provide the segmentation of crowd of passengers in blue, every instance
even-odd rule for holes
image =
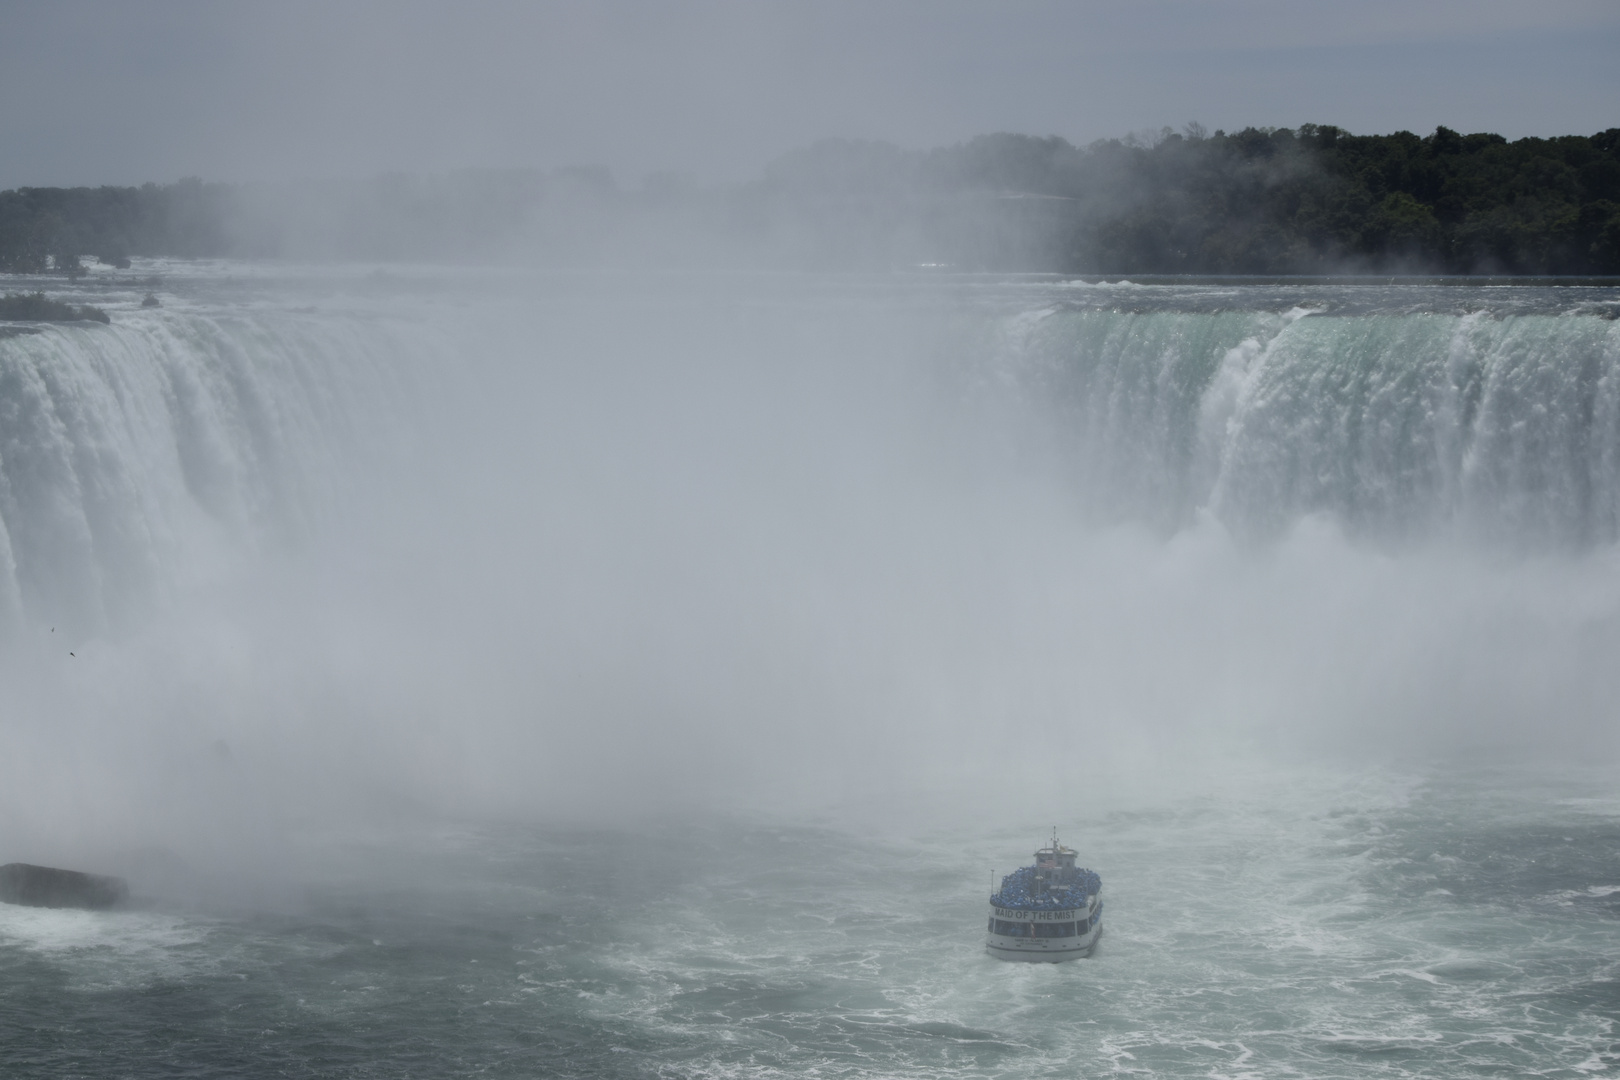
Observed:
[[[1087,895],[1098,892],[1101,884],[1100,877],[1089,869],[1077,868],[1072,872],[1076,875],[1073,882],[1065,884],[1049,883],[1047,893],[1034,893],[1036,882],[1036,868],[1032,866],[1022,868],[1003,878],[1001,890],[991,896],[991,903],[999,907],[1028,910],[1065,910],[1083,906]]]

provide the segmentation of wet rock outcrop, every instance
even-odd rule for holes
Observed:
[[[124,902],[128,896],[128,885],[120,878],[23,863],[10,863],[0,867],[0,902],[38,907],[100,909],[110,908]]]

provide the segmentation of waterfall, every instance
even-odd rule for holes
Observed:
[[[110,326],[83,324],[45,327],[0,338],[0,622],[61,625],[88,632],[118,623],[156,601],[174,581],[202,571],[225,550],[256,549],[308,531],[345,481],[344,461],[365,448],[403,399],[407,346],[398,330],[353,316],[218,308],[206,311],[167,310],[124,314]]]
[[[1092,512],[1177,528],[1207,510],[1239,534],[1273,535],[1308,515],[1329,515],[1352,533],[1391,537],[1449,533],[1536,543],[1587,545],[1620,538],[1620,322],[1590,315],[1435,313],[1329,315],[1307,311],[1133,312],[1048,310],[1043,318],[1019,317],[1016,347],[1000,359],[1014,368],[1021,392],[1038,399],[1054,418],[1070,481]]]
[[[1332,519],[1349,534],[1386,539],[1448,536],[1554,547],[1584,547],[1620,539],[1620,321],[1588,314],[1397,311],[1084,309],[1058,303],[991,320],[1000,329],[970,336],[979,366],[994,365],[1002,392],[1019,401],[1019,423],[1040,434],[1067,492],[1096,521],[1142,521],[1170,533],[1211,514],[1235,535],[1264,539],[1314,515]],[[360,305],[319,311],[264,304],[193,304],[121,313],[112,325],[49,326],[0,338],[0,622],[104,628],[146,608],[177,580],[204,572],[227,552],[258,551],[308,533],[357,476],[352,464],[408,428],[412,388],[425,365],[454,351],[448,321],[410,320],[397,302],[379,318]],[[594,429],[611,433],[618,421],[602,417]],[[568,362],[589,369],[578,344]],[[553,440],[547,453],[571,453]]]
[[[74,789],[99,823],[131,806],[130,835],[216,831],[226,852],[266,814],[414,799],[516,806],[586,806],[610,762],[621,806],[759,796],[817,806],[837,791],[1028,781],[1032,745],[1058,784],[1074,761],[1129,761],[1254,738],[1272,746],[1428,750],[1454,744],[1607,753],[1616,678],[1602,662],[1620,639],[1613,542],[1620,537],[1620,322],[1548,304],[1361,303],[1344,288],[1316,306],[1232,289],[1188,303],[1123,288],[1080,303],[1055,287],[991,292],[839,280],[682,282],[473,276],[373,281],[353,272],[247,289],[199,279],[153,310],[126,294],[107,325],[54,325],[0,338],[0,618],[10,625],[4,786],[23,794]],[[44,811],[29,813],[39,835],[69,828]]]

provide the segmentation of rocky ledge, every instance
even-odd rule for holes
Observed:
[[[103,909],[118,905],[128,898],[128,888],[124,879],[23,863],[10,863],[0,867],[0,902],[37,907]]]

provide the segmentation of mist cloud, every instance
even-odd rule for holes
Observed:
[[[325,324],[329,338],[303,337],[340,426],[356,443],[314,447],[296,471],[315,524],[287,544],[250,529],[210,567],[191,564],[149,607],[97,629],[51,629],[34,609],[11,638],[0,792],[15,857],[108,860],[156,850],[233,874],[273,868],[300,832],[411,826],[465,815],[615,823],[692,812],[892,816],[986,792],[1011,812],[1037,814],[1054,800],[1111,797],[1162,789],[1262,758],[1443,761],[1471,755],[1604,759],[1614,751],[1609,704],[1620,689],[1604,658],[1620,645],[1611,548],[1519,554],[1426,528],[1393,546],[1353,532],[1354,516],[1290,511],[1287,526],[1261,542],[1236,534],[1209,511],[1168,533],[1096,496],[1057,387],[997,362],[994,337],[973,336],[940,294],[825,280],[664,279],[609,275],[503,279],[481,297],[370,285],[390,332],[431,328],[436,346],[394,372],[412,381],[415,405],[377,397],[346,315],[261,315],[282,331]],[[375,443],[403,415],[421,424],[402,446]],[[172,523],[194,552],[210,536],[177,510]],[[297,380],[264,400],[295,405]]]

